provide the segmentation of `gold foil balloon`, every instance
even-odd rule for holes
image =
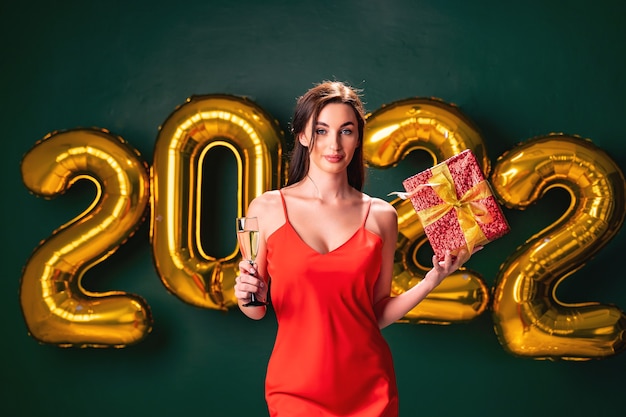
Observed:
[[[494,169],[492,182],[495,192],[508,207],[522,210],[539,200],[547,190],[556,187],[564,188],[571,197],[570,206],[558,220],[531,237],[503,263],[496,281],[493,304],[493,313],[495,330],[503,347],[514,355],[539,359],[586,360],[614,355],[626,349],[626,315],[616,307],[592,302],[565,305],[555,296],[559,283],[578,270],[614,237],[624,221],[625,209],[625,181],[623,173],[612,159],[588,140],[559,134],[530,139],[500,156]]]
[[[221,258],[209,255],[202,246],[201,234],[209,234],[214,239],[220,239],[224,236],[213,235],[210,230],[201,230],[200,223],[201,204],[219,204],[221,196],[202,196],[203,180],[208,174],[219,181],[219,172],[203,172],[206,155],[218,147],[227,148],[235,156],[237,167],[237,212],[232,214],[233,234],[235,217],[243,215],[250,201],[265,191],[277,187],[282,176],[283,135],[277,123],[253,102],[245,98],[227,95],[192,96],[171,114],[160,129],[155,148],[152,170],[152,203],[151,236],[154,260],[162,281],[168,290],[187,303],[200,307],[214,309],[225,309],[236,304],[234,289],[239,254],[236,247],[228,256]]]
[[[368,115],[363,146],[364,154],[369,166],[377,168],[386,168],[395,166],[412,151],[418,149],[427,151],[437,163],[447,159],[467,149],[471,149],[486,175],[490,172],[490,165],[484,141],[476,126],[454,105],[435,98],[410,98],[388,104]]]
[[[483,139],[474,124],[455,106],[434,98],[410,98],[386,105],[368,115],[363,144],[365,159],[369,166],[375,168],[387,168],[395,166],[413,150],[424,150],[432,156],[435,165],[467,149],[473,151],[486,177],[490,169],[490,164]],[[445,324],[468,321],[473,319],[484,312],[489,302],[489,290],[481,276],[463,267],[448,277],[423,301],[403,318],[404,322]],[[410,200],[395,199],[392,203],[398,212],[399,232],[395,258],[392,286],[392,295],[397,295],[407,290],[421,281],[432,265],[421,265],[417,255],[421,247],[428,244],[423,228]]]
[[[40,342],[54,344],[64,347],[120,347],[140,341],[152,330],[152,319],[149,307],[141,297],[119,291],[96,293],[86,291],[81,284],[82,277],[91,267],[103,261],[111,255],[132,235],[145,219],[149,196],[149,178],[147,166],[138,153],[120,138],[104,130],[78,129],[49,134],[35,145],[24,157],[21,164],[22,177],[27,188],[36,195],[51,198],[64,193],[78,180],[85,179],[95,183],[97,193],[93,203],[81,214],[58,229],[35,250],[23,270],[20,288],[21,307],[30,334]]]

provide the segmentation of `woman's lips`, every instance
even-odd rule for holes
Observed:
[[[325,159],[330,162],[335,163],[339,162],[345,157],[342,155],[325,155]]]

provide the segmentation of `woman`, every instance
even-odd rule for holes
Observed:
[[[361,193],[364,180],[363,139],[365,112],[358,92],[341,82],[324,82],[312,88],[298,100],[292,122],[295,144],[290,164],[288,182],[284,188],[264,193],[250,203],[247,215],[259,218],[260,245],[254,268],[246,262],[239,263],[240,273],[236,280],[235,293],[241,310],[251,319],[262,319],[267,307],[244,307],[253,292],[262,300],[267,300],[270,279],[272,304],[278,321],[276,342],[268,365],[266,380],[266,398],[271,416],[398,416],[398,398],[391,353],[379,330],[403,317],[448,275],[460,267],[470,257],[465,251],[454,259],[448,253],[443,262],[433,260],[434,266],[420,283],[399,296],[391,297],[392,272],[397,236],[397,212],[388,202]]]

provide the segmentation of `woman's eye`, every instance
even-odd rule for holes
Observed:
[[[350,129],[343,129],[341,132],[342,135],[350,135],[354,132]]]
[[[315,133],[317,134],[315,135],[323,135],[327,132],[326,131],[325,129],[318,128],[320,129],[316,129]]]

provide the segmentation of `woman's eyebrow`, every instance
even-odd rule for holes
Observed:
[[[354,122],[350,121],[346,121],[348,122],[345,122],[339,127],[352,126],[354,125]],[[326,123],[321,121],[317,121],[316,124],[317,125],[321,125],[325,127],[329,127],[330,126]]]

